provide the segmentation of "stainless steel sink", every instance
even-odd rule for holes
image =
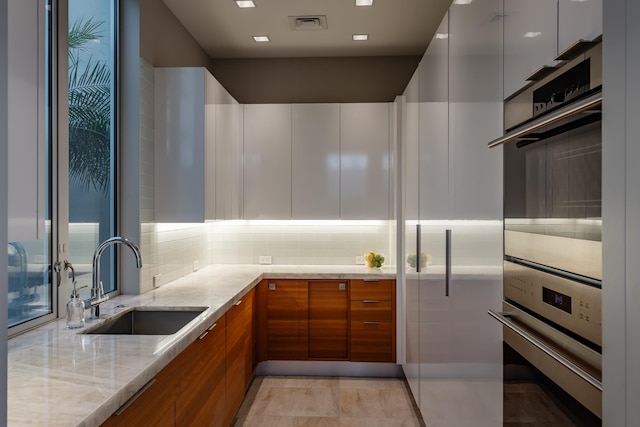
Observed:
[[[105,322],[81,332],[84,334],[105,334],[128,335],[171,335],[177,332],[193,320],[207,308],[205,307],[134,307],[116,314],[105,320]]]

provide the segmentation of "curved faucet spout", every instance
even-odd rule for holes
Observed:
[[[93,258],[92,296],[89,302],[92,309],[92,317],[96,318],[99,317],[99,305],[108,300],[108,296],[104,295],[104,291],[100,277],[100,262],[102,254],[109,246],[116,244],[123,244],[132,249],[136,259],[136,267],[140,269],[143,265],[141,253],[139,247],[134,243],[128,239],[117,236],[108,239],[100,244],[96,249]]]

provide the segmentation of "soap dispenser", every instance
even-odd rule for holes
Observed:
[[[85,323],[85,310],[84,301],[79,299],[78,290],[88,286],[84,286],[78,289],[76,287],[77,282],[73,281],[73,290],[70,296],[70,300],[67,304],[67,315],[66,319],[67,328],[71,329],[84,327]]]

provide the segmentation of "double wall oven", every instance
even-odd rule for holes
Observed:
[[[602,416],[601,353],[602,348],[601,305],[602,256],[601,233],[601,65],[602,51],[600,41],[577,44],[564,54],[557,67],[542,69],[538,81],[505,101],[505,134],[488,145],[503,144],[504,162],[504,299],[502,312],[489,311],[503,326],[505,392],[509,382],[540,381],[550,397],[575,425],[598,425]],[[505,398],[505,422],[518,403]]]

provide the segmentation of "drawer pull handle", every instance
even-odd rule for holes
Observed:
[[[209,332],[209,330],[206,331],[197,338],[200,340],[202,340]]]
[[[210,331],[214,329],[217,325],[217,323],[214,323],[212,326],[207,329],[207,331]]]
[[[238,306],[242,304],[242,300],[238,300],[238,301],[234,303],[234,306]]]
[[[381,322],[373,321],[363,321],[363,324],[370,325],[377,325]]]
[[[128,400],[114,413],[115,417],[120,415],[136,400],[147,390],[156,382],[156,378],[154,378],[147,383],[139,390]]]
[[[377,300],[363,300],[362,302],[366,304],[367,303],[378,303],[381,301]]]

